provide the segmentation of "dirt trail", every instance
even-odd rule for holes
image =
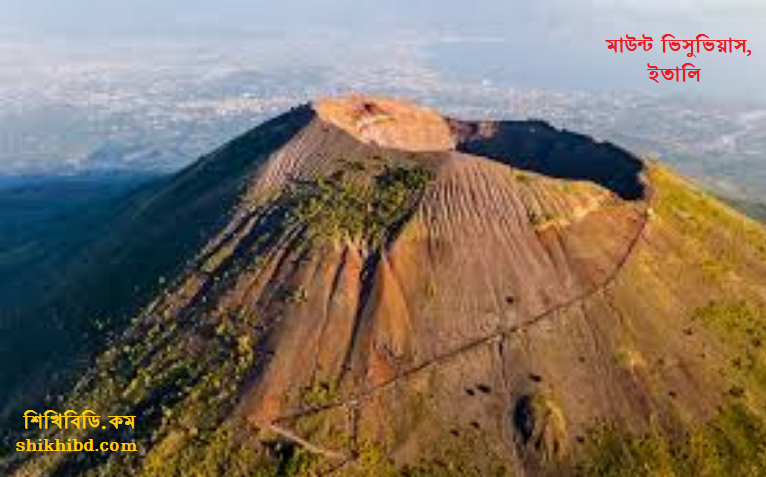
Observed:
[[[326,449],[320,446],[313,444],[290,431],[279,426],[273,424],[268,426],[268,430],[298,444],[306,450],[311,453],[323,456],[329,459],[345,461],[348,458],[345,454],[338,452]]]
[[[370,398],[422,372],[446,363],[463,354],[493,343],[504,340],[513,335],[528,329],[555,317],[558,313],[566,309],[577,305],[607,290],[615,281],[626,264],[629,263],[638,248],[648,229],[651,215],[651,206],[654,194],[651,185],[647,183],[647,194],[644,200],[645,205],[642,214],[641,222],[635,235],[629,243],[623,256],[603,282],[592,289],[528,319],[523,323],[501,329],[473,340],[461,346],[443,353],[403,372],[390,379],[363,390],[356,394],[338,401],[285,414],[273,420],[273,423],[280,423],[341,408],[352,406],[356,407],[362,401]]]

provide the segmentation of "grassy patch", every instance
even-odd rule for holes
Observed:
[[[331,404],[338,400],[339,396],[340,396],[338,387],[335,383],[327,382],[320,382],[303,389],[301,393],[301,400],[304,405],[310,408],[326,406]]]
[[[680,477],[755,476],[766,475],[766,423],[756,411],[756,400],[747,399],[748,391],[766,389],[766,368],[764,364],[762,347],[766,336],[766,316],[764,310],[744,301],[712,301],[692,312],[692,320],[702,325],[720,339],[731,351],[731,361],[723,363],[722,373],[732,381],[726,397],[727,403],[713,420],[681,431],[683,425],[670,432],[655,428],[641,435],[629,434],[619,431],[613,426],[602,426],[594,431],[581,460],[581,475],[588,477],[622,477],[649,476]]]
[[[693,312],[692,319],[700,323],[717,336],[732,352],[730,361],[724,370],[733,382],[728,393],[735,397],[742,397],[747,389],[757,389],[762,392],[766,390],[766,362],[764,352],[766,348],[766,310],[743,301],[712,301],[706,305],[697,309]]]
[[[766,423],[742,404],[733,404],[723,409],[714,420],[682,435],[670,436],[656,429],[641,435],[622,434],[611,427],[602,427],[592,433],[592,438],[580,465],[581,475],[591,477],[738,477],[766,475]]]
[[[88,377],[82,380],[71,399],[60,405],[66,409],[90,409],[101,415],[136,415],[136,428],[117,431],[71,430],[44,436],[48,438],[94,438],[97,444],[103,440],[127,441],[136,442],[145,457],[124,454],[101,456],[62,455],[56,469],[68,475],[78,475],[90,472],[94,475],[111,475],[113,469],[129,470],[136,475],[252,475],[252,446],[247,447],[248,455],[238,450],[241,442],[228,435],[234,431],[225,422],[238,400],[246,378],[256,364],[257,316],[251,309],[242,308],[198,323],[157,321],[114,343],[101,357]],[[29,463],[33,466],[51,464],[41,460]],[[246,429],[248,424],[243,422],[239,426]],[[246,465],[249,471],[239,471]]]
[[[747,250],[751,250],[760,258],[766,261],[766,235],[762,225],[743,216],[693,185],[685,181],[659,166],[652,166],[650,170],[651,180],[656,191],[654,209],[663,220],[680,225],[689,239],[707,244],[718,242],[725,244],[725,248],[734,252],[725,260],[736,265],[739,257]],[[712,257],[713,260],[721,257]]]
[[[766,322],[766,313],[761,309],[742,301],[712,301],[706,305],[695,310],[693,314],[693,319],[700,322],[710,329],[720,334],[729,340],[733,339],[738,341],[763,341],[766,337],[766,330],[764,326]]]
[[[507,457],[488,444],[482,431],[464,427],[455,429],[459,437],[449,440],[440,441],[438,445],[433,447],[433,457],[398,469],[397,475],[404,477],[511,477],[515,475],[507,465]]]
[[[313,239],[346,239],[357,242],[361,242],[373,248],[382,246],[399,223],[412,211],[416,204],[416,200],[429,180],[430,175],[424,168],[398,166],[386,168],[368,182],[350,179],[344,176],[321,177],[309,183],[300,184],[291,193],[292,210],[291,217],[293,222],[304,225]]]

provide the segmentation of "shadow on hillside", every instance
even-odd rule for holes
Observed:
[[[66,237],[49,240],[54,245],[45,250],[46,260],[31,268],[35,279],[28,288],[28,297],[11,307],[0,306],[0,402],[0,439],[7,419],[15,419],[18,413],[50,394],[66,389],[91,354],[101,349],[110,333],[118,334],[151,300],[173,285],[182,274],[199,266],[196,260],[198,252],[225,227],[238,206],[242,191],[254,172],[277,150],[289,141],[311,121],[314,112],[307,106],[303,106],[259,126],[212,152],[176,174],[149,182],[104,208],[98,219],[87,222],[88,237],[62,253],[51,249]]]
[[[645,187],[640,176],[645,166],[638,158],[608,142],[598,142],[587,136],[555,129],[543,121],[509,121],[496,123],[455,125],[462,139],[457,146],[459,151],[491,158],[514,167],[562,179],[591,181],[609,189],[625,200],[639,200],[645,196]]]

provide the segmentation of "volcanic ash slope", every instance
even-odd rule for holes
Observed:
[[[140,453],[55,454],[8,460],[18,475],[405,475],[760,475],[766,472],[766,379],[766,234],[760,226],[740,216],[660,166],[643,162],[617,147],[535,122],[469,122],[447,119],[430,110],[397,100],[353,96],[320,101],[271,121],[184,171],[178,180],[222,168],[290,127],[296,132],[242,174],[238,202],[227,212],[229,220],[186,270],[112,344],[72,392],[61,409],[91,409],[102,415],[137,415],[135,432],[67,430],[65,438],[136,440]]]

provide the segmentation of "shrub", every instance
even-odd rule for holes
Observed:
[[[422,168],[398,166],[385,168],[382,172],[373,178],[370,184],[349,179],[344,176],[320,177],[312,182],[301,184],[290,193],[291,216],[292,222],[306,226],[312,239],[346,239],[362,243],[372,248],[382,247],[395,230],[396,226],[411,213],[429,178],[429,173]]]

